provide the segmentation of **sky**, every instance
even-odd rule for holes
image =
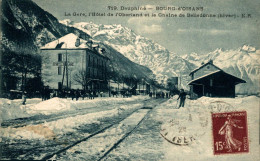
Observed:
[[[106,25],[111,24],[120,24],[131,29],[135,32],[158,43],[174,53],[180,54],[188,54],[194,52],[200,54],[204,54],[216,50],[217,48],[221,48],[225,50],[236,49],[243,46],[244,44],[251,45],[259,49],[260,45],[259,19],[260,15],[260,0],[160,0],[162,1],[154,0],[83,0],[32,0],[42,8],[55,16],[58,20],[69,19],[75,22],[92,22],[98,24],[102,24]],[[227,14],[236,15],[236,18],[232,17],[226,18],[192,17],[187,17],[187,13],[194,14]],[[107,14],[110,13],[114,14],[113,16],[73,16],[73,13],[92,13],[90,12],[103,13]],[[117,13],[122,13],[149,14],[149,17],[121,17],[114,15]],[[125,10],[121,10],[121,6],[126,7],[137,7],[139,6],[146,7],[147,10],[129,11]],[[156,7],[176,7],[174,8],[182,7],[187,10],[156,10]],[[159,14],[176,14],[178,17],[159,17]],[[203,7],[203,10],[189,11],[189,7]],[[109,10],[109,6],[116,6],[118,10]],[[156,17],[151,17],[152,13],[156,15]],[[185,15],[185,17],[179,17],[180,14]],[[246,18],[241,18],[244,13]]]

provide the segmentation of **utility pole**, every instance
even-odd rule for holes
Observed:
[[[143,87],[143,95],[145,95],[144,88],[144,79],[142,79]]]
[[[68,62],[67,49],[67,44],[66,47],[66,77],[67,83],[66,81],[67,91],[68,94],[68,87],[69,89],[68,81],[69,83],[68,78]]]
[[[108,80],[109,82],[109,97],[111,97],[111,90],[110,87],[111,89],[110,84],[110,79]]]
[[[3,54],[1,51],[0,56],[0,98],[4,97],[3,96],[3,80],[2,71],[3,67],[2,60],[2,54]]]
[[[117,92],[119,92],[119,79],[118,77],[117,82],[118,85]]]
[[[140,80],[138,84],[139,84],[139,94],[141,94],[140,89]]]

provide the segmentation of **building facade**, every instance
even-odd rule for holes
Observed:
[[[190,85],[191,98],[196,98],[204,96],[213,97],[235,97],[235,86],[240,83],[245,83],[247,82],[243,80],[225,72],[221,69],[213,64],[213,61],[209,61],[208,63],[204,64],[190,73],[191,81],[187,84]]]
[[[44,85],[48,86],[52,89],[79,89],[101,91],[107,88],[107,71],[108,63],[109,59],[105,55],[104,49],[99,48],[99,45],[93,43],[93,41],[80,39],[78,36],[71,33],[62,37],[59,39],[54,41],[47,44],[41,48],[42,64],[42,77]]]

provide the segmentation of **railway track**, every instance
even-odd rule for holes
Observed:
[[[14,128],[23,127],[29,125],[35,125],[53,121],[64,118],[77,116],[79,115],[83,115],[95,112],[110,110],[115,106],[126,105],[131,105],[139,103],[135,101],[131,101],[126,103],[125,102],[121,103],[118,103],[111,105],[106,106],[106,109],[102,108],[93,107],[89,108],[78,109],[74,111],[67,111],[56,114],[44,115],[37,115],[30,117],[7,120],[1,123],[1,127],[5,128],[8,127]],[[142,101],[145,102],[149,100],[149,99]]]
[[[123,125],[124,126],[128,128],[122,135],[120,134],[119,139],[115,133],[116,139],[112,144],[112,145],[108,146],[97,156],[92,156],[95,157],[90,159],[93,160],[102,160],[111,152],[122,142],[136,130],[139,126],[149,115],[153,109],[161,103],[167,100],[156,100],[144,101],[144,105],[140,108],[136,109],[130,113],[126,116],[107,126],[93,133],[88,136],[77,141],[53,153],[47,155],[40,159],[42,160],[55,159],[59,160],[59,157],[66,157],[66,152],[74,148],[76,148],[82,146],[84,147],[84,145],[88,146],[92,146],[90,142],[95,142],[95,139],[97,139],[101,137],[105,137],[110,135],[112,134],[108,131],[112,131]],[[138,120],[136,120],[137,116],[143,116]],[[82,150],[88,150],[88,148],[86,147]],[[65,158],[64,158],[60,160],[67,159]],[[134,123],[130,122],[134,121]]]

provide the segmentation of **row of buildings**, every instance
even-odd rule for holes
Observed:
[[[66,88],[71,89],[81,89],[99,91],[108,87],[108,74],[107,70],[108,68],[109,58],[106,56],[105,49],[101,48],[91,40],[85,40],[74,34],[72,33],[64,36],[41,47],[42,61],[42,77],[45,86],[48,86],[52,89],[62,89]],[[195,98],[203,96],[216,97],[235,97],[235,86],[240,83],[245,83],[245,81],[225,72],[213,64],[212,60],[191,71],[190,76],[191,80],[188,84],[190,87],[190,93],[192,98]]]

